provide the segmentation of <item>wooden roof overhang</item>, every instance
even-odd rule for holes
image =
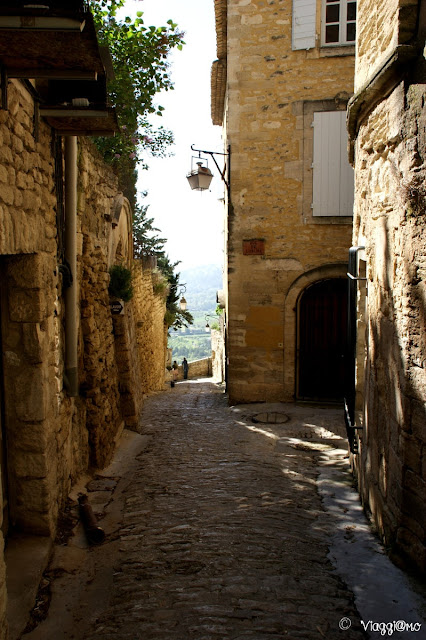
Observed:
[[[93,109],[75,109],[63,115],[48,109],[44,112],[43,108],[40,108],[40,115],[46,119],[49,125],[61,135],[84,136],[100,136],[98,137],[113,136],[119,128],[115,111],[109,107],[101,111]]]
[[[215,0],[214,4],[215,12],[216,37],[217,47],[217,60],[213,62],[211,73],[211,115],[213,124],[218,125],[223,125],[224,106],[226,90],[227,66],[227,0]]]
[[[21,7],[24,3],[13,3],[0,1],[0,61],[2,80],[2,107],[6,107],[7,95],[7,80],[11,78],[32,79],[39,96],[39,113],[62,135],[71,130],[73,135],[113,135],[119,128],[113,109],[107,109],[106,71],[105,52],[99,47],[92,14],[84,10],[84,3],[78,0],[67,2],[45,1],[36,5],[49,5],[47,9]]]

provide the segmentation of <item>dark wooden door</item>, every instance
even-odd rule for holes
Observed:
[[[3,371],[2,348],[2,333],[1,329],[2,315],[2,300],[3,296],[2,285],[5,279],[0,263],[0,476],[2,496],[2,518],[1,529],[6,540],[9,524],[8,490],[7,473],[6,437],[4,415],[3,392]]]
[[[297,398],[302,399],[307,399],[327,401],[342,400],[344,392],[345,363],[344,358],[346,345],[347,323],[347,283],[345,279],[328,279],[313,284],[304,291],[300,300],[299,309],[298,356],[298,379]]]

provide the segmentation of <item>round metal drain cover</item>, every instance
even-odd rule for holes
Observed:
[[[273,424],[281,424],[285,423],[289,421],[289,416],[283,413],[279,412],[263,412],[265,413],[260,413],[253,416],[252,419],[254,423]]]

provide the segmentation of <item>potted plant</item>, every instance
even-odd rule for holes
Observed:
[[[109,295],[124,303],[130,301],[133,296],[132,277],[131,271],[122,265],[114,265],[109,269],[110,281],[108,288]]]

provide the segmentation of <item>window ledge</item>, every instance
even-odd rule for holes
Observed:
[[[313,216],[312,213],[310,217],[306,216],[304,218],[305,224],[326,225],[342,225],[346,226],[348,225],[352,225],[353,221],[353,216]]]
[[[320,48],[320,57],[332,57],[355,56],[355,45],[322,45]]]

